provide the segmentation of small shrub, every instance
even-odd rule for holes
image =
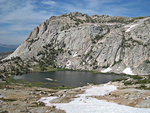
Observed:
[[[135,83],[132,81],[125,81],[124,84],[124,85],[128,86],[126,85],[133,85]]]
[[[39,102],[35,102],[31,103],[34,104],[30,107],[40,107],[45,106],[45,103],[38,101]]]
[[[97,69],[98,67],[96,64],[93,68],[93,69]]]
[[[142,83],[139,87],[135,87],[139,89],[150,90],[150,88],[148,88],[143,84]]]
[[[112,82],[119,81],[127,80],[127,78],[118,78],[120,79],[116,79],[112,80]]]
[[[142,77],[138,75],[132,75],[134,76],[130,76],[130,78],[137,79],[142,79]]]
[[[31,48],[29,48],[29,51],[31,51]]]
[[[64,51],[63,48],[59,48],[58,51],[61,53]]]
[[[146,59],[148,60],[145,60],[145,63],[150,63],[150,60]]]
[[[2,101],[10,102],[17,101],[16,99],[10,98],[2,98]]]
[[[68,54],[71,55],[72,55],[71,51],[69,49]]]
[[[77,22],[74,24],[78,26],[78,25],[81,23]]]
[[[93,39],[91,40],[94,45],[95,43],[97,42]]]
[[[96,39],[97,41],[103,38],[105,36],[103,35],[96,35],[95,37],[95,41]]]
[[[92,59],[94,57],[90,56],[89,59]]]

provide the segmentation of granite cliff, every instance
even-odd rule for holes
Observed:
[[[150,17],[136,17],[132,18],[112,16],[102,15],[100,16],[96,15],[88,16],[87,14],[83,14],[76,12],[72,13],[66,14],[59,16],[54,16],[42,23],[33,30],[25,41],[18,47],[16,51],[6,58],[7,59],[14,57],[19,57],[23,60],[33,60],[41,63],[46,66],[51,65],[55,67],[67,68],[71,69],[94,70],[105,72],[111,72],[120,73],[145,75],[150,74]]]

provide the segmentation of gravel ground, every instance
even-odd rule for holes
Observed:
[[[29,87],[25,87],[20,85],[18,86],[9,86],[9,85],[2,89],[0,89],[0,113],[46,113],[66,113],[63,111],[55,108],[55,106],[48,107],[43,103],[37,101],[42,97],[56,96],[60,98],[55,100],[54,99],[53,103],[67,103],[69,102],[79,94],[82,94],[85,90],[86,89],[92,86],[92,85],[81,87],[76,88],[72,89],[60,90],[56,90],[45,88]],[[109,95],[101,96],[91,96],[100,100],[106,100],[109,102],[111,102],[129,106],[141,108],[150,108],[150,91],[148,90],[144,90],[136,89],[133,87],[127,87],[122,84],[122,83],[117,82],[113,83],[111,83],[118,86],[118,90],[115,91],[108,94]]]

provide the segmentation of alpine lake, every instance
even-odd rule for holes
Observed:
[[[31,83],[40,83],[40,86],[49,88],[58,87],[65,87],[70,88],[83,86],[89,84],[94,84],[94,85],[98,84],[102,84],[107,83],[107,82],[116,80],[125,78],[125,76],[118,75],[109,73],[108,74],[88,72],[72,71],[53,71],[51,72],[37,72],[29,73],[21,75],[15,75],[14,78],[15,80],[20,81],[22,80],[23,81]]]

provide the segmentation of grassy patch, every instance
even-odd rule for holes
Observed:
[[[45,106],[45,103],[38,101],[40,102],[33,102],[31,106],[29,107],[41,107]]]
[[[150,90],[150,88],[147,88],[146,85],[142,84],[141,83],[140,87],[135,87],[138,89]]]
[[[17,99],[13,98],[0,98],[0,100],[7,102],[10,102],[17,101]]]
[[[16,86],[21,85],[23,85],[25,87],[40,87],[54,89],[70,89],[74,87],[67,87],[63,85],[56,83],[51,83],[37,82],[33,82],[21,80],[16,80],[12,78],[15,76],[12,76],[12,77],[8,79],[5,83],[1,83],[0,81],[0,88],[2,89],[6,87],[6,85],[18,85]]]
[[[40,70],[41,70],[39,65],[34,66],[32,68],[32,72],[40,72]]]
[[[59,90],[64,89],[71,89],[76,87],[67,87],[63,86],[59,86],[57,87],[51,87],[51,89]]]
[[[141,85],[139,87],[135,87],[139,89],[150,90],[150,88],[147,88],[146,84],[150,84],[150,76],[146,76],[142,77],[144,76],[134,75],[135,76],[131,75],[133,76],[129,75],[127,76],[133,79],[131,80],[124,81],[124,85],[128,86],[129,85]]]
[[[124,84],[124,85],[128,86],[126,85],[133,85],[135,83],[132,81],[125,81]]]
[[[148,79],[142,79],[144,80],[139,80],[134,83],[136,84],[149,84],[150,82],[150,80]]]
[[[0,89],[4,89],[6,86],[6,82],[0,82]]]
[[[150,63],[150,60],[146,59],[148,60],[145,60],[145,63]]]
[[[133,75],[131,76],[129,77],[131,78],[136,79],[140,79],[144,78],[138,75]]]
[[[113,82],[120,81],[127,80],[127,78],[118,78],[120,79],[115,79],[111,81]]]

